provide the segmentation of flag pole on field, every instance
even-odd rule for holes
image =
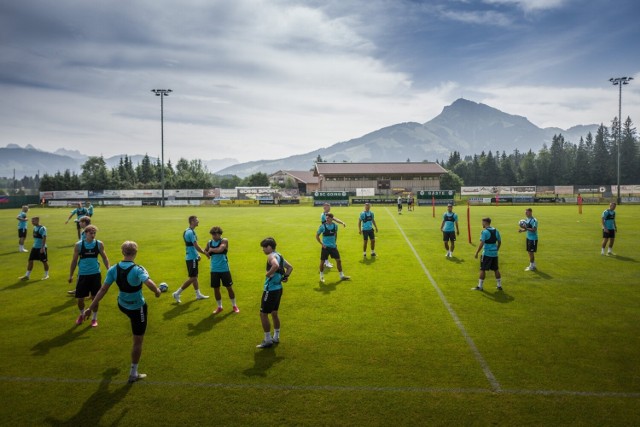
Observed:
[[[471,225],[470,216],[470,202],[471,201],[467,200],[467,220],[468,236],[468,240],[470,244],[472,243],[471,236],[471,228],[470,223]]]
[[[436,196],[432,195],[432,213],[433,211],[432,215],[434,219],[435,217],[435,197]]]

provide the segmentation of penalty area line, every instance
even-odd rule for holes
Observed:
[[[392,219],[408,245],[434,289],[435,289],[441,301],[447,310],[457,326],[471,350],[476,360],[481,367],[494,392],[501,392],[501,386],[492,372],[487,362],[482,355],[472,339],[455,311],[451,306],[424,263],[415,248],[410,241],[394,215],[392,215],[388,208],[384,208]]]

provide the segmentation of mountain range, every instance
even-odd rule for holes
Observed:
[[[228,174],[243,177],[259,172],[272,173],[278,170],[310,170],[319,156],[325,162],[390,162],[447,160],[452,151],[459,151],[461,156],[500,151],[510,153],[517,149],[525,152],[530,149],[536,152],[545,144],[550,145],[553,135],[562,134],[566,141],[576,143],[589,132],[596,134],[598,125],[578,125],[566,130],[558,128],[540,128],[521,116],[506,113],[484,104],[464,99],[460,99],[445,107],[439,115],[426,123],[408,122],[385,127],[360,137],[309,152],[280,159],[255,161],[240,163],[234,159],[211,160],[202,162],[212,172],[222,175]],[[0,148],[0,176],[12,176],[14,168],[17,178],[24,176],[70,170],[79,172],[87,156],[75,151],[60,149],[53,153],[38,150],[30,145],[24,148],[11,144],[4,148]],[[109,168],[117,166],[123,154],[104,159]],[[135,165],[143,159],[144,155],[129,155]]]

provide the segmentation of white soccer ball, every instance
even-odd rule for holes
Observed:
[[[519,227],[523,229],[525,229],[527,224],[526,220],[522,219],[519,222]]]
[[[160,286],[158,286],[161,292],[167,292],[169,288],[168,284],[164,282],[163,282],[158,285]]]

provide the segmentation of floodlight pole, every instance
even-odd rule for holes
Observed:
[[[161,101],[161,184],[162,188],[161,205],[163,207],[165,207],[165,190],[164,167],[164,148],[163,125],[163,100],[164,96],[168,96],[172,91],[171,89],[154,89],[150,91],[156,94],[155,95],[160,97]]]
[[[628,84],[634,77],[622,77],[618,78],[612,78],[608,80],[614,85],[619,85],[619,110],[618,121],[617,144],[617,204],[621,204],[620,185],[620,146],[622,137],[621,130],[622,117],[621,114],[621,106],[622,86]]]

